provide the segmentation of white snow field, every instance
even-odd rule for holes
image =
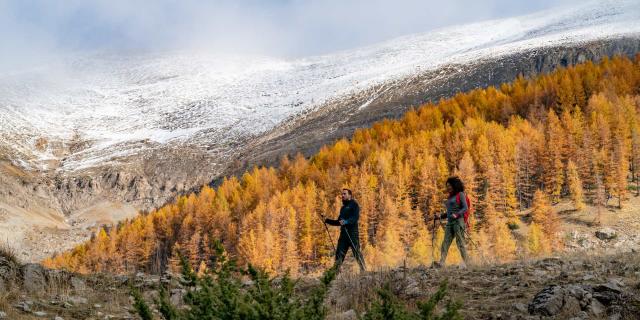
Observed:
[[[189,52],[172,52],[138,55],[95,54],[69,57],[57,62],[16,73],[0,75],[0,150],[5,149],[15,164],[29,170],[59,170],[67,172],[103,165],[129,155],[173,143],[194,145],[203,150],[218,150],[236,139],[259,134],[275,127],[290,117],[318,107],[324,102],[357,93],[382,83],[395,80],[452,63],[463,63],[534,48],[634,35],[640,33],[640,0],[591,1],[582,6],[542,12],[530,15],[445,28],[421,34],[410,35],[367,47],[320,56],[287,60],[256,56],[248,57],[220,56]],[[63,152],[58,150],[73,139],[88,141],[87,147]]]

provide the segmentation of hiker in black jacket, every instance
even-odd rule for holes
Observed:
[[[351,248],[352,252],[358,263],[361,271],[365,271],[365,266],[364,259],[361,253],[359,242],[358,222],[360,209],[358,203],[353,199],[352,190],[344,188],[341,194],[343,204],[340,210],[339,216],[337,220],[329,219],[325,219],[325,223],[333,226],[340,226],[340,234],[336,250],[335,261],[336,270],[339,271],[341,264],[342,264],[348,249]]]

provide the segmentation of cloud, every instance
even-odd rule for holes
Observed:
[[[124,50],[143,51],[192,49],[231,53],[252,53],[283,56],[294,56],[320,54],[369,44],[410,33],[422,32],[440,27],[528,13],[560,5],[571,5],[579,2],[572,0],[551,1],[547,0],[532,1],[496,0],[479,1],[389,0],[238,0],[234,1],[220,0],[137,0],[66,0],[48,1],[40,0],[0,0],[0,36],[3,40],[0,49],[0,70],[21,67],[73,52],[99,50],[120,51]]]

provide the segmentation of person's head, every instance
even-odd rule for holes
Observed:
[[[461,179],[457,177],[453,176],[455,177],[449,177],[446,182],[447,192],[448,192],[450,196],[455,195],[460,192],[464,192],[464,185]]]
[[[347,201],[352,199],[353,195],[351,190],[347,188],[343,188],[341,193],[341,197],[343,201]]]

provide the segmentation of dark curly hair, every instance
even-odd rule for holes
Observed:
[[[451,196],[458,194],[460,192],[464,192],[464,184],[461,179],[456,176],[452,176],[447,179],[446,183],[450,185],[452,187],[453,191],[450,195]]]

